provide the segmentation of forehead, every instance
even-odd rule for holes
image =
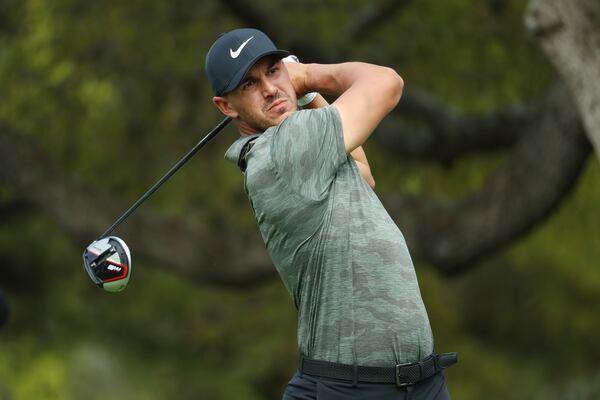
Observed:
[[[257,81],[261,79],[261,75],[274,65],[281,61],[281,57],[276,55],[268,55],[258,60],[248,71],[237,87],[233,91],[226,94],[225,96],[234,96],[240,92],[240,88],[247,82],[252,81]]]
[[[246,75],[245,79],[250,76],[254,76],[258,75],[262,71],[269,68],[274,65],[281,60],[281,57],[274,55],[270,55],[262,58],[257,61],[250,69]]]

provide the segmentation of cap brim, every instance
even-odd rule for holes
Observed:
[[[219,96],[226,94],[236,89],[254,64],[264,57],[272,55],[277,55],[283,58],[291,54],[287,51],[283,50],[276,50],[267,52],[260,55],[249,61],[245,67],[240,69],[234,76],[227,86],[222,90]]]

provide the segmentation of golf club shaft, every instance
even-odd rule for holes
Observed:
[[[174,174],[207,143],[215,136],[231,121],[231,117],[226,117],[211,131],[201,140],[183,157],[161,178],[124,213],[96,240],[104,238],[108,235],[118,226],[149,197],[166,181]]]

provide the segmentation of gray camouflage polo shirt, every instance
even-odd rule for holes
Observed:
[[[298,339],[300,351],[305,357],[333,362],[371,366],[387,366],[420,360],[433,352],[433,340],[427,313],[422,301],[414,268],[403,236],[373,191],[361,176],[355,162],[345,151],[340,118],[336,108],[330,107],[295,112],[279,125],[269,128],[263,134],[240,138],[230,147],[224,158],[238,164],[243,169],[246,190],[267,249],[298,310]]]

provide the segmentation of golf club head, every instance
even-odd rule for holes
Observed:
[[[115,236],[109,236],[97,240],[90,244],[85,250],[83,254],[84,268],[93,282],[105,290],[112,292],[118,292],[123,290],[127,285],[131,271],[131,255],[128,247],[123,240]]]

